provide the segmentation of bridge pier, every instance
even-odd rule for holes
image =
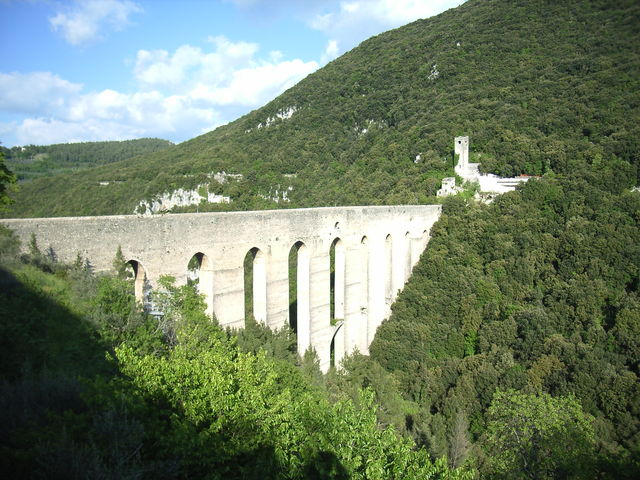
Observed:
[[[368,347],[372,341],[376,330],[384,318],[387,318],[390,312],[390,297],[391,281],[389,276],[390,266],[388,239],[386,236],[371,236],[370,241],[369,280],[369,301],[367,331],[367,340],[366,338],[367,351],[362,353],[368,353]]]
[[[368,268],[366,250],[366,243],[363,245],[362,240],[352,242],[346,247],[345,260],[344,310],[345,310],[343,331],[345,351],[350,352],[357,350],[363,353],[366,346],[362,338],[366,339],[366,318],[367,300],[366,296],[368,292],[363,292],[367,284]]]
[[[268,257],[267,278],[267,323],[270,328],[275,329],[281,328],[289,324],[289,269],[288,260],[290,248],[284,245],[274,245],[270,250]]]

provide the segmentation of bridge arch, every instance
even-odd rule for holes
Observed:
[[[267,289],[266,266],[266,257],[262,250],[256,247],[252,247],[246,254],[244,260],[244,282],[245,320],[248,315],[252,315],[257,322],[266,324],[267,320]]]
[[[310,251],[303,241],[297,241],[292,246],[289,253],[289,325],[297,335],[298,353],[302,355],[311,345],[310,291]]]
[[[208,310],[212,311],[214,294],[214,273],[213,263],[208,255],[200,251],[194,254],[190,259],[187,265],[187,284],[191,284],[196,286],[197,290],[200,294],[204,295]]]

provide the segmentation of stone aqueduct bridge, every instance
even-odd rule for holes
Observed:
[[[390,314],[390,306],[428,243],[430,228],[440,216],[440,206],[376,206],[323,208],[221,213],[175,214],[148,217],[117,216],[19,219],[0,220],[18,234],[24,248],[34,232],[41,250],[51,247],[61,261],[72,262],[78,253],[89,260],[95,271],[111,270],[118,245],[136,273],[136,296],[142,300],[144,283],[154,288],[161,275],[173,275],[181,285],[187,281],[189,260],[195,255],[199,262],[199,289],[206,299],[209,313],[214,313],[222,326],[243,327],[245,311],[245,283],[244,260],[249,252],[253,260],[253,311],[255,319],[273,328],[282,327],[290,322],[289,257],[292,248],[297,256],[297,323],[298,351],[302,353],[312,346],[317,352],[323,371],[329,367],[332,348],[336,365],[344,354],[356,350],[366,353],[378,326]],[[330,298],[332,289],[334,301],[335,323],[330,320]],[[333,266],[330,254],[333,245],[335,251]],[[333,282],[330,273],[332,265],[335,272]]]

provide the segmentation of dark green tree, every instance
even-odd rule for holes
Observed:
[[[8,205],[12,203],[12,199],[9,197],[8,193],[12,187],[16,182],[16,177],[8,168],[5,163],[5,157],[4,152],[0,150],[0,211],[5,210]]]
[[[118,278],[125,280],[132,279],[132,273],[128,265],[124,256],[120,245],[119,244],[113,262],[113,267],[115,271]]]

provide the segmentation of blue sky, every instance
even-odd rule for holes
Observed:
[[[263,105],[303,78],[372,35],[436,14],[460,4],[462,0],[84,0],[0,0],[0,141],[5,146],[156,137],[180,142],[213,129]]]

